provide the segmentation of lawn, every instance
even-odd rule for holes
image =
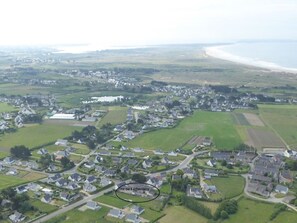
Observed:
[[[179,123],[175,128],[158,130],[152,132],[146,133],[126,143],[121,143],[131,147],[141,147],[147,149],[153,149],[160,148],[166,151],[174,150],[182,146],[189,140],[194,136],[208,136],[212,138],[217,148],[222,149],[231,149],[242,142],[233,122],[232,114],[228,113],[219,113],[202,111],[198,111],[191,116],[186,118]]]
[[[74,144],[70,145],[74,148],[75,148],[75,153],[79,154],[86,155],[90,153],[90,150],[86,145],[82,144]]]
[[[17,111],[18,110],[14,107],[6,103],[0,103],[0,113],[7,112]]]
[[[258,105],[260,112],[260,117],[264,120],[266,124],[278,133],[290,147],[294,147],[297,146],[297,106],[295,105]]]
[[[126,206],[131,204],[131,203],[121,200],[118,198],[112,193],[106,195],[104,195],[97,198],[94,200],[108,205],[110,205],[118,208],[122,208]]]
[[[28,182],[29,181],[16,176],[9,176],[1,174],[0,175],[0,190],[4,189],[5,188],[18,185]]]
[[[128,108],[126,107],[115,106],[113,107],[109,107],[108,110],[107,114],[104,117],[98,121],[97,126],[97,127],[101,127],[103,125],[107,123],[110,123],[114,125],[116,124],[120,124],[126,121],[127,116],[127,112]]]
[[[31,203],[34,207],[38,208],[41,212],[45,213],[49,213],[54,211],[58,209],[58,207],[53,205],[47,204],[43,202],[42,202],[39,200],[36,199],[31,202]]]
[[[156,200],[153,201],[142,203],[137,204],[145,209],[145,212],[140,216],[142,217],[151,221],[152,221],[162,216],[163,214],[162,212],[156,211],[154,210],[159,210],[161,207],[161,202]],[[132,203],[121,200],[118,198],[112,193],[110,194],[104,195],[97,198],[94,200],[108,205],[110,205],[119,208],[123,208],[127,206],[131,206],[133,204]],[[122,193],[120,193],[120,196],[125,199],[130,200],[130,199],[136,201],[143,201],[144,199],[140,197],[135,196]]]
[[[166,215],[159,220],[160,222],[161,223],[179,223],[184,222],[206,223],[208,222],[208,219],[207,219],[193,211],[186,208],[182,206],[171,206],[166,209],[165,212]]]
[[[47,176],[41,173],[35,173],[24,171],[19,171],[19,174],[16,176],[10,176],[2,174],[0,174],[0,190],[8,187],[15,186],[26,183],[32,181],[38,180],[43,178]]]
[[[51,142],[55,142],[57,139],[66,137],[70,135],[74,130],[78,130],[82,128],[80,127],[66,126],[61,126],[42,124],[40,125],[35,125],[18,129],[17,131],[18,132],[5,134],[5,135],[0,137],[0,147],[8,149],[16,145],[24,145],[30,148],[42,145],[43,144]]]
[[[210,180],[212,184],[216,185],[217,188],[222,195],[222,196],[226,198],[231,198],[240,195],[243,191],[245,183],[245,181],[243,177],[239,176],[230,176],[226,177],[214,177]]]
[[[245,198],[241,198],[238,203],[238,207],[239,207],[238,211],[235,215],[231,215],[228,220],[227,220],[223,222],[230,223],[252,223],[250,222],[257,223],[269,222],[276,223],[295,223],[297,218],[297,213],[291,213],[287,211],[283,213],[280,214],[277,218],[272,221],[269,221],[269,218],[274,211],[276,210],[274,204],[271,204],[252,200]]]
[[[90,210],[81,211],[77,209],[74,209],[56,217],[46,222],[47,223],[75,223],[73,222],[86,223],[96,222],[105,223],[110,223],[110,221],[106,220],[105,217],[107,214],[109,210],[109,208],[102,206],[100,210],[96,211]]]

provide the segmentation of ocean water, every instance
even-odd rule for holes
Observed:
[[[218,47],[222,51],[235,56],[249,60],[252,62],[260,62],[278,66],[281,67],[288,68],[297,69],[297,42],[290,41],[286,42],[259,42],[243,43],[239,43],[221,46]]]

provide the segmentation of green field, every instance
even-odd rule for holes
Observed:
[[[223,198],[231,198],[239,195],[243,192],[245,181],[243,177],[239,176],[230,176],[226,177],[214,177],[210,180],[211,184],[217,185],[216,186]]]
[[[278,133],[290,147],[294,147],[297,146],[297,106],[295,105],[258,105],[260,113],[260,117],[264,120],[266,124]]]
[[[194,136],[207,136],[212,137],[213,141],[217,148],[222,149],[231,149],[235,146],[241,143],[242,141],[233,124],[232,114],[228,113],[218,113],[202,111],[199,111],[194,113],[191,117],[188,117],[181,121],[175,128],[158,130],[152,132],[146,133],[126,143],[121,143],[131,147],[141,147],[147,149],[153,149],[160,148],[166,151],[174,150],[180,147]]]
[[[280,214],[277,218],[272,221],[269,221],[269,218],[274,211],[276,210],[274,204],[265,203],[248,199],[246,198],[241,198],[238,203],[238,207],[239,207],[238,211],[235,215],[231,215],[228,220],[227,220],[223,222],[230,223],[239,223],[237,222],[244,223],[262,223],[266,222],[279,223],[295,223],[297,218],[297,213],[290,213],[287,211],[283,213]]]
[[[127,107],[123,107],[115,106],[114,107],[110,107],[108,108],[108,112],[103,118],[98,121],[97,126],[97,127],[101,127],[103,125],[107,123],[110,123],[114,125],[116,124],[120,124],[126,121],[127,113],[128,108]]]
[[[73,222],[86,223],[96,222],[105,223],[110,223],[110,221],[106,220],[105,217],[107,214],[109,210],[109,208],[102,206],[100,210],[96,211],[90,210],[81,211],[77,209],[74,209],[56,217],[46,222],[47,223],[75,223]]]
[[[183,222],[188,223],[192,222],[199,223],[207,223],[208,221],[208,220],[195,212],[186,208],[182,206],[170,206],[172,207],[168,207],[165,211],[166,215],[159,220],[160,222],[161,223],[179,223]]]
[[[14,107],[6,103],[0,103],[0,113],[5,112],[17,111],[18,110]]]
[[[60,138],[63,138],[70,135],[74,130],[78,130],[82,127],[64,126],[50,125],[44,124],[40,124],[42,125],[34,125],[18,129],[17,132],[13,133],[5,134],[6,135],[0,137],[0,147],[8,149],[16,145],[24,145],[30,148],[41,145],[46,143],[53,142]]]

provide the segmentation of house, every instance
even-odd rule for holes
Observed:
[[[97,190],[96,186],[93,185],[89,183],[85,183],[83,187],[83,190],[87,192],[93,192]]]
[[[112,163],[117,165],[121,163],[122,162],[122,158],[116,157],[112,157]]]
[[[42,192],[46,193],[44,194],[48,194],[52,195],[53,194],[53,190],[49,188],[42,188]]]
[[[79,189],[81,187],[75,182],[69,182],[69,184],[67,186],[68,189],[73,190]]]
[[[217,193],[217,189],[215,185],[213,185],[203,184],[203,188],[205,191],[206,192],[213,193]]]
[[[133,159],[129,159],[127,162],[127,163],[129,166],[133,166],[137,164],[138,162],[138,160]]]
[[[213,160],[208,160],[207,163],[207,165],[211,167],[215,167],[216,166],[216,162]]]
[[[125,217],[126,222],[136,223],[140,223],[141,221],[138,216],[137,214],[131,213],[129,214],[127,214],[126,219]]]
[[[188,184],[187,191],[187,196],[198,198],[202,198],[202,193],[200,189],[198,188],[192,187],[189,185]]]
[[[219,171],[217,170],[209,169],[205,169],[204,172],[205,177],[206,175],[209,176],[218,176],[219,175]]]
[[[101,173],[103,173],[106,169],[106,167],[102,166],[95,166],[95,171]]]
[[[156,155],[164,155],[164,152],[162,150],[158,149],[156,150],[155,150],[152,152]]]
[[[131,152],[126,152],[128,153],[125,153],[121,156],[123,157],[127,157],[131,158],[135,157],[135,154]]]
[[[141,148],[138,147],[136,148],[131,149],[135,152],[140,153],[140,152],[144,152],[145,151]]]
[[[3,163],[7,165],[10,165],[14,163],[16,161],[11,157],[7,157],[3,159]]]
[[[212,142],[210,138],[209,137],[205,137],[202,143],[203,146],[211,146]]]
[[[16,191],[19,195],[20,194],[27,192],[28,190],[27,186],[23,185],[18,187],[17,186]]]
[[[167,153],[169,157],[170,156],[177,156],[178,154],[176,152],[172,151]]]
[[[45,194],[45,196],[40,200],[45,203],[50,203],[52,200],[52,198],[50,194]]]
[[[84,163],[84,167],[90,169],[94,168],[95,166],[95,162],[93,161],[88,161]]]
[[[113,217],[116,218],[121,219],[125,216],[124,212],[118,209],[112,209],[108,212],[107,216]]]
[[[64,187],[68,185],[68,182],[66,180],[62,178],[63,179],[60,179],[54,184],[59,187]]]
[[[58,170],[58,167],[56,166],[52,163],[50,163],[47,169],[49,172],[53,172]]]
[[[68,146],[68,140],[58,139],[55,143],[55,145],[60,146],[64,146],[64,147]]]
[[[22,221],[25,220],[26,216],[25,216],[17,211],[15,211],[11,216],[10,214],[9,218],[13,223],[17,223]]]
[[[133,205],[130,209],[132,213],[139,215],[143,213],[145,210],[145,209],[139,206],[135,205]]]
[[[121,173],[126,173],[126,174],[130,173],[130,169],[128,165],[123,166],[120,170],[121,170]]]
[[[167,158],[169,157],[164,157],[161,159],[161,163],[165,165],[168,165],[173,163]]]
[[[64,192],[60,192],[60,198],[63,200],[68,202],[69,201],[71,196],[70,195],[69,193]]]
[[[18,171],[14,168],[10,168],[8,172],[6,172],[6,175],[17,175],[18,173]]]
[[[153,163],[151,160],[147,159],[148,160],[144,160],[142,163],[142,165],[144,169],[151,168],[152,167],[152,163]]]
[[[188,168],[184,168],[186,169],[183,169],[184,174],[183,175],[184,178],[187,177],[190,179],[194,179],[198,177],[196,171],[193,171],[195,170]]]
[[[5,169],[5,168],[1,163],[0,165],[0,171],[4,171]]]
[[[104,173],[105,176],[112,177],[116,176],[116,170],[111,169],[107,169]]]
[[[269,191],[268,191],[266,186],[264,185],[262,185],[257,182],[258,183],[249,183],[247,189],[248,192],[254,193],[265,197],[269,197]]]
[[[47,182],[50,183],[55,182],[63,177],[62,176],[60,173],[58,173],[54,175],[49,177],[48,178]]]
[[[97,181],[96,177],[92,175],[88,176],[87,175],[85,182],[86,183],[93,183]]]
[[[39,184],[35,183],[29,183],[27,186],[29,190],[37,192],[38,191],[42,189],[42,188]]]
[[[126,131],[123,136],[124,136],[125,139],[133,140],[131,139],[135,138],[136,134],[134,132],[130,131]]]
[[[281,185],[277,185],[275,188],[275,192],[285,194],[287,194],[289,190],[288,187]]]
[[[112,183],[112,181],[106,178],[101,178],[100,182],[100,186],[103,187],[104,187]]]
[[[297,152],[293,150],[285,150],[285,151],[283,155],[288,158],[293,157],[291,156],[296,156],[297,154]]]
[[[41,155],[45,155],[49,153],[48,152],[45,148],[40,148],[42,149],[38,150],[37,154]]]
[[[288,170],[282,170],[280,173],[279,178],[279,182],[282,183],[292,183],[293,181],[294,180],[292,175],[290,171]]]
[[[175,180],[181,180],[182,179],[182,175],[174,174],[173,173],[172,178],[173,182]]]
[[[125,182],[121,182],[115,185],[115,190],[117,190],[117,189],[122,187],[127,184]]]
[[[68,152],[65,150],[60,150],[54,153],[55,156],[55,159],[58,160],[62,159],[64,157],[69,157],[69,152]]]
[[[149,178],[146,183],[154,186],[158,188],[160,188],[163,182],[157,178],[155,177],[151,177],[153,178]]]
[[[93,210],[97,210],[101,209],[101,205],[100,207],[97,202],[92,201],[88,201],[86,205],[87,208]]]
[[[78,182],[82,180],[82,178],[78,173],[75,173],[71,174],[68,178],[69,180]]]

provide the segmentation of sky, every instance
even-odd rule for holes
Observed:
[[[297,0],[103,0],[1,0],[0,5],[0,45],[29,45],[52,44],[90,44],[106,46],[126,46],[184,43],[226,42],[253,39],[290,39],[297,40]]]

